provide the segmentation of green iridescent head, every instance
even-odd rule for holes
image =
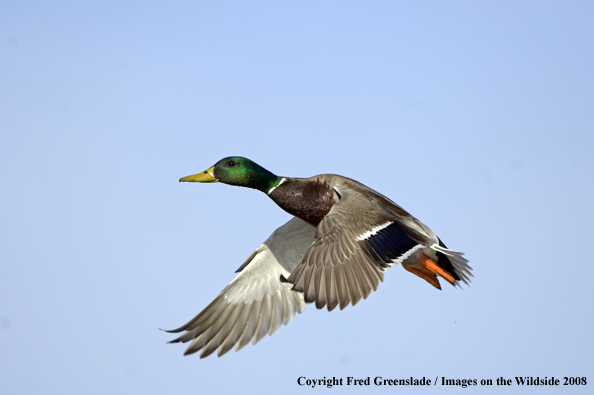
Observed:
[[[212,167],[200,173],[180,179],[180,182],[220,182],[231,185],[240,186],[256,189],[266,193],[271,189],[279,184],[281,178],[275,175],[249,159],[242,157],[228,157],[219,161]]]

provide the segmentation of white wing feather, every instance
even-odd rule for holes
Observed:
[[[239,275],[198,315],[184,326],[168,332],[186,332],[172,342],[191,342],[185,353],[187,355],[202,349],[201,359],[218,349],[218,357],[235,347],[237,351],[251,342],[255,344],[267,334],[272,335],[283,325],[287,325],[294,317],[296,313],[301,313],[306,307],[302,293],[291,290],[293,284],[281,282],[281,276],[288,278],[313,242],[315,227],[297,218],[293,218],[274,232],[248,259]]]

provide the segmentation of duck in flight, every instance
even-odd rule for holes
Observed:
[[[250,255],[237,271],[238,275],[206,308],[184,326],[168,332],[184,334],[170,342],[190,342],[185,356],[201,350],[201,359],[217,351],[220,357],[234,347],[238,351],[250,342],[255,344],[267,334],[271,335],[305,309],[307,303],[314,303],[318,309],[327,308],[330,312],[338,306],[341,310],[350,304],[355,305],[376,290],[384,277],[383,272],[397,264],[441,290],[438,276],[453,285],[469,284],[472,270],[462,253],[449,250],[432,230],[388,198],[352,179],[332,174],[324,174],[307,178],[279,177],[245,157],[227,157],[201,173],[182,178],[180,182],[222,183],[256,189],[265,193],[280,207],[294,217],[278,229]]]

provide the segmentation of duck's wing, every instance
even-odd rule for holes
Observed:
[[[465,259],[459,254],[439,246],[439,240],[431,230],[394,203],[380,194],[357,183],[356,188],[345,186],[333,186],[340,199],[319,224],[314,235],[315,240],[297,267],[287,280],[294,285],[293,289],[304,293],[304,298],[307,303],[315,302],[317,309],[326,306],[330,312],[338,305],[342,311],[349,303],[354,305],[377,289],[379,282],[383,280],[383,272],[391,266],[405,261],[411,264],[406,268],[439,288],[439,282],[430,276],[446,274],[447,270],[439,271],[441,265],[434,262],[425,252],[434,251],[435,246],[441,248],[439,254],[450,253],[456,256],[456,264],[469,269]],[[465,281],[468,277],[461,277],[454,272],[447,280],[453,279],[454,283],[461,278]],[[416,268],[418,257],[420,268]]]
[[[306,307],[302,294],[291,289],[291,284],[281,282],[281,275],[285,278],[289,276],[312,243],[315,227],[297,218],[293,218],[274,232],[247,260],[238,270],[239,274],[208,306],[193,319],[182,327],[167,332],[186,332],[170,343],[192,341],[184,355],[191,354],[202,349],[201,359],[218,350],[218,357],[235,347],[237,351],[251,342],[255,344],[267,334],[271,335],[280,328],[281,324],[287,325],[294,317],[296,313],[301,313]]]

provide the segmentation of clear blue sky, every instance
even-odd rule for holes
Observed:
[[[587,376],[588,386],[556,389],[589,394],[594,385],[592,220],[594,195],[594,6],[592,2],[514,1],[372,1],[226,2],[2,1],[0,9],[0,390],[4,394],[136,394],[325,392],[297,386],[297,378],[348,377],[491,379],[524,376]],[[400,267],[390,270],[378,291],[356,306],[330,313],[311,307],[272,337],[221,358],[182,357],[185,346],[164,344],[174,337],[157,329],[180,327],[208,304],[234,277],[234,272],[255,248],[290,217],[257,191],[223,185],[178,184],[178,178],[201,171],[229,154],[247,156],[279,175],[298,176],[333,173],[352,177],[385,194],[430,226],[450,248],[466,252],[476,275],[470,287],[438,291]],[[478,393],[543,393],[537,388],[479,387]],[[369,391],[419,393],[419,389],[370,387]],[[470,389],[433,387],[434,393],[457,393]],[[341,392],[361,394],[361,388],[343,387]]]

